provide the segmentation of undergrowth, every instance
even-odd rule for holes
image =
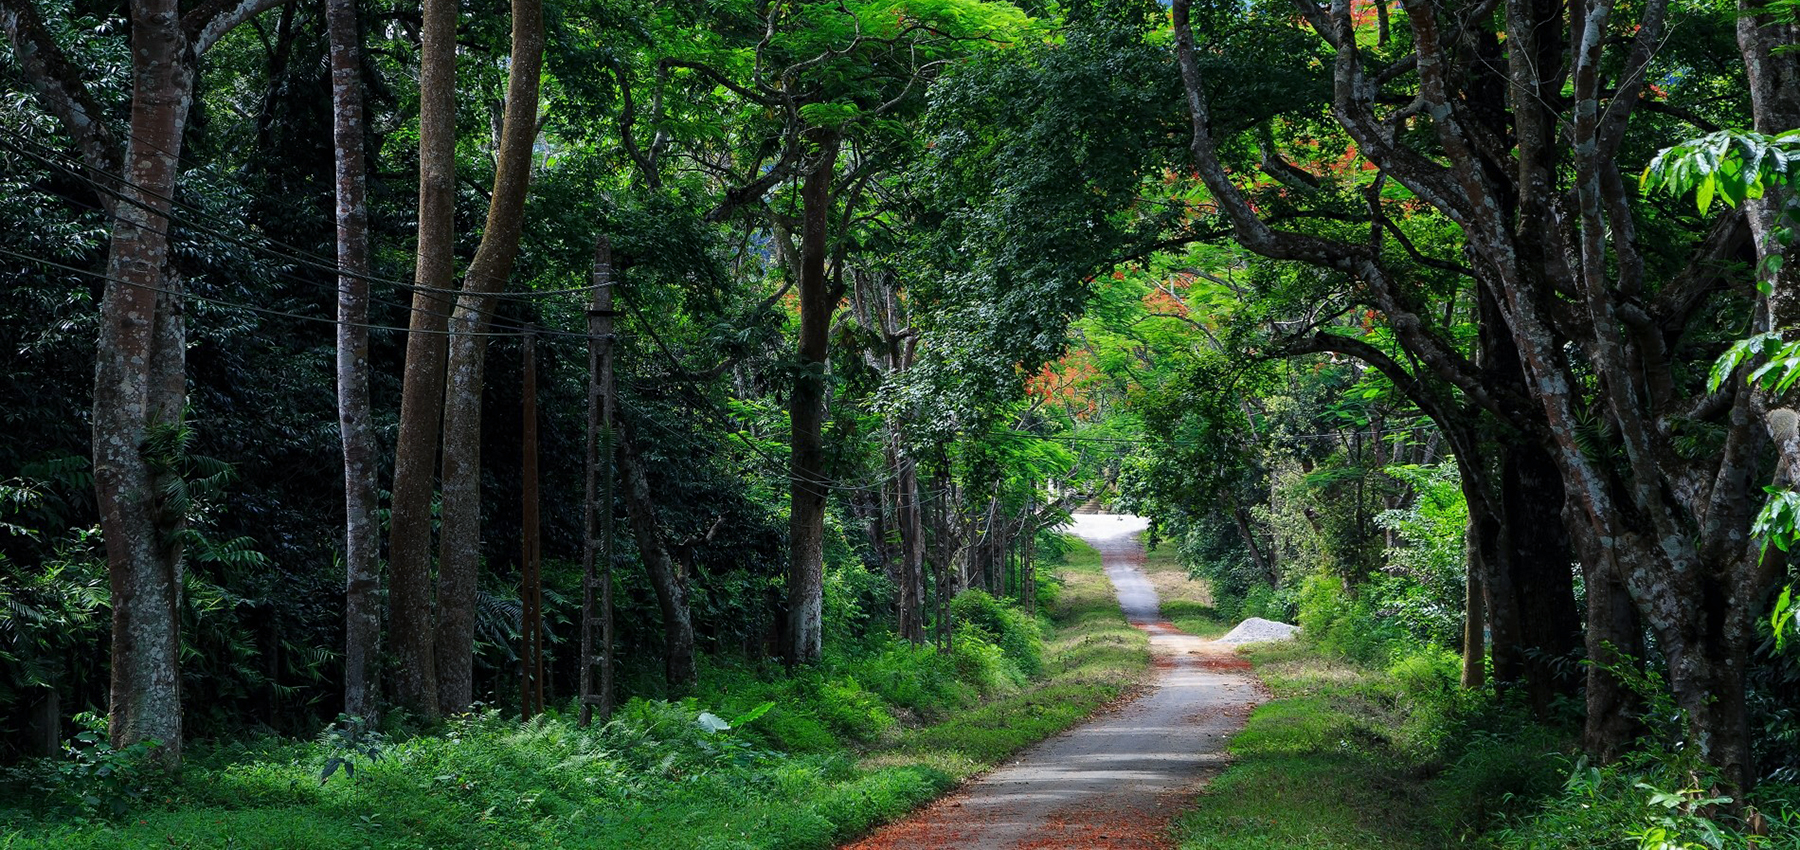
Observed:
[[[1147,552],[1143,569],[1157,591],[1162,617],[1183,631],[1202,637],[1215,638],[1223,635],[1236,624],[1231,611],[1220,610],[1221,603],[1234,600],[1221,600],[1214,595],[1212,580],[1196,576],[1181,563],[1176,546],[1162,546]]]
[[[1369,603],[1336,595],[1322,578],[1308,583],[1300,595],[1301,641],[1245,647],[1272,699],[1256,709],[1230,747],[1234,764],[1209,785],[1194,810],[1176,821],[1181,850],[1248,850],[1273,846],[1298,850],[1432,850],[1449,847],[1514,850],[1800,850],[1800,787],[1766,781],[1745,801],[1725,800],[1690,748],[1646,738],[1632,755],[1613,765],[1594,767],[1575,754],[1576,729],[1547,725],[1491,693],[1459,687],[1460,657],[1385,623]],[[1650,711],[1673,717],[1674,708],[1651,700]],[[1646,686],[1646,699],[1666,691]],[[1736,802],[1749,805],[1734,815]]]
[[[1319,850],[1378,848],[1430,850],[1458,844],[1492,819],[1505,800],[1549,792],[1556,786],[1555,766],[1544,755],[1558,750],[1564,740],[1557,732],[1524,722],[1508,712],[1477,709],[1455,687],[1455,657],[1427,655],[1403,659],[1386,669],[1333,659],[1307,643],[1255,644],[1245,650],[1274,697],[1256,710],[1230,748],[1234,765],[1211,783],[1193,811],[1177,821],[1182,850],[1234,850],[1273,847]]]
[[[887,639],[833,646],[822,665],[792,675],[742,665],[714,664],[705,669],[695,696],[679,701],[631,700],[606,724],[585,731],[557,711],[522,724],[491,709],[453,718],[434,733],[386,738],[337,725],[313,741],[274,739],[193,746],[181,780],[89,804],[81,795],[43,793],[87,781],[48,761],[12,774],[0,799],[0,848],[427,848],[826,848],[902,814],[1035,741],[1067,727],[1137,682],[1148,665],[1147,641],[1120,616],[1095,554],[1081,546],[1071,555],[1061,587],[1046,588],[1047,616],[1035,619],[982,594],[959,596],[952,609],[961,625],[950,653]],[[85,759],[112,758],[125,770],[130,758],[102,753]]]

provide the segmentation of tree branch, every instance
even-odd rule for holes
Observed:
[[[264,12],[284,4],[288,0],[209,0],[183,16],[182,27],[188,39],[190,49],[195,56],[203,55],[229,31]]]
[[[82,78],[80,69],[72,62],[46,30],[32,0],[0,0],[0,29],[4,29],[15,57],[46,110],[55,116],[78,150],[96,185],[115,185],[123,159],[123,148]],[[100,202],[110,215],[115,200],[101,191]]]

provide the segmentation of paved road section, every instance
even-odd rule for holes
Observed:
[[[1138,698],[1044,743],[907,819],[889,826],[845,850],[919,850],[943,848],[966,850],[1156,850],[1175,846],[1166,836],[1169,820],[1224,763],[1224,748],[1262,694],[1246,663],[1229,648],[1182,632],[1160,617],[1156,593],[1142,571],[1141,518],[1092,513],[1076,516],[1072,531],[1099,550],[1122,607],[1133,625],[1148,632],[1157,675]]]

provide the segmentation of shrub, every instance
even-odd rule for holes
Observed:
[[[95,817],[109,818],[121,816],[138,800],[150,794],[153,788],[169,778],[150,756],[159,743],[152,741],[139,742],[117,750],[108,741],[105,719],[84,711],[74,719],[85,728],[63,743],[64,757],[38,759],[6,773],[3,777],[8,783],[29,787],[43,804],[63,811],[79,822]]]
[[[1472,724],[1464,723],[1465,731],[1446,742],[1447,756],[1452,759],[1438,779],[1437,788],[1445,809],[1460,820],[1456,825],[1464,830],[1487,828],[1499,817],[1534,805],[1556,791],[1568,764],[1561,751],[1570,744],[1563,731],[1534,722],[1516,711],[1495,711]]]
[[[845,677],[824,680],[819,683],[812,701],[817,716],[844,736],[860,742],[870,742],[895,725],[895,721],[878,695],[864,689],[855,678]]]
[[[964,634],[958,636],[953,645],[951,656],[956,666],[958,678],[970,685],[985,698],[1012,692],[1024,683],[1025,677],[1000,648],[984,639],[978,634]]]
[[[860,662],[860,680],[890,705],[925,716],[956,710],[973,703],[979,695],[975,689],[958,678],[958,669],[954,659],[929,645],[916,645],[893,638],[877,651]]]
[[[1751,800],[1743,815],[1732,814],[1729,797],[1720,796],[1693,755],[1662,752],[1599,768],[1579,759],[1569,769],[1562,791],[1534,813],[1510,820],[1509,825],[1493,832],[1496,845],[1504,850],[1558,850],[1569,847],[1620,847],[1635,850],[1709,850],[1713,848],[1800,848],[1800,812],[1787,797],[1797,789],[1772,783]]]
[[[1305,637],[1323,650],[1363,664],[1384,666],[1390,662],[1395,652],[1416,645],[1397,624],[1378,615],[1366,599],[1351,599],[1343,588],[1342,580],[1323,571],[1307,577],[1301,588],[1298,603],[1298,619]]]
[[[1289,602],[1281,598],[1277,590],[1266,584],[1255,584],[1244,592],[1242,603],[1237,616],[1229,619],[1239,620],[1254,617],[1282,621],[1287,621],[1292,615],[1291,606]]]
[[[1401,744],[1421,756],[1435,756],[1442,751],[1449,738],[1459,732],[1462,720],[1482,699],[1481,694],[1460,688],[1461,659],[1458,654],[1436,647],[1418,647],[1397,655],[1387,671],[1397,690],[1397,706],[1405,716],[1399,736]]]
[[[1006,604],[981,590],[967,590],[951,600],[952,619],[958,624],[959,638],[977,637],[1000,648],[1011,663],[1027,676],[1036,677],[1042,670],[1042,632],[1040,624],[1016,608]]]
[[[881,611],[893,593],[893,585],[885,575],[867,568],[855,558],[828,563],[823,576],[822,601],[825,642],[841,644],[852,642],[865,636],[872,626],[870,612]],[[834,529],[836,536],[841,537],[841,530]]]

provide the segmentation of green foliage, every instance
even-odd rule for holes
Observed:
[[[1395,621],[1382,617],[1368,598],[1354,598],[1348,595],[1340,578],[1322,573],[1317,573],[1304,579],[1299,592],[1297,620],[1302,629],[1303,639],[1324,651],[1358,663],[1380,666],[1390,663],[1395,656],[1416,644]]]
[[[1090,21],[1065,29],[1058,40],[984,54],[935,85],[922,136],[927,148],[912,181],[921,200],[933,211],[909,246],[909,257],[932,273],[920,275],[915,287],[932,340],[910,380],[928,387],[961,417],[979,421],[996,401],[1014,398],[1024,377],[1063,352],[1068,322],[1090,298],[1086,281],[1105,269],[1124,246],[1149,241],[1161,227],[1133,205],[1146,173],[1163,155],[1142,129],[1178,126],[1174,84],[1167,53],[1144,42],[1134,29],[1107,21]]]
[[[1792,637],[1800,637],[1800,621],[1796,620],[1798,606],[1794,597],[1794,586],[1788,586],[1781,591],[1771,615],[1771,628],[1776,639],[1778,648],[1785,649],[1785,641]]]
[[[1692,754],[1664,753],[1654,756],[1634,756],[1613,765],[1595,766],[1580,758],[1570,765],[1561,791],[1536,811],[1512,817],[1507,825],[1492,832],[1493,845],[1501,850],[1558,850],[1569,847],[1615,847],[1636,850],[1724,850],[1728,848],[1788,848],[1800,846],[1800,808],[1795,805],[1800,789],[1770,783],[1749,800],[1741,815],[1731,814],[1731,798],[1718,794]]]
[[[347,779],[354,781],[358,764],[371,764],[381,759],[386,739],[378,730],[370,729],[363,718],[340,714],[338,720],[321,732],[318,741],[319,745],[328,755],[321,768],[318,779],[320,784],[325,784],[341,769]]]
[[[978,588],[960,593],[951,603],[951,617],[959,625],[959,639],[992,643],[1004,653],[1005,659],[1027,677],[1036,678],[1042,671],[1042,634],[1040,624],[1015,607],[1005,604]]]
[[[1455,460],[1429,466],[1389,466],[1387,474],[1409,486],[1415,495],[1407,507],[1385,511],[1374,518],[1377,525],[1394,532],[1402,544],[1385,550],[1389,572],[1365,591],[1380,608],[1418,639],[1442,646],[1458,646],[1463,622],[1464,584],[1468,568],[1464,547],[1468,510],[1461,489]]]
[[[1716,195],[1731,206],[1741,205],[1745,200],[1761,198],[1773,187],[1786,186],[1800,166],[1800,129],[1773,136],[1736,129],[1725,129],[1663,149],[1652,159],[1639,180],[1644,189],[1661,188],[1677,195],[1695,190],[1699,212],[1708,212]]]
[[[71,681],[100,675],[88,665],[90,660],[84,649],[99,639],[108,626],[106,614],[109,596],[104,567],[90,547],[96,532],[80,532],[56,544],[55,555],[33,570],[12,563],[0,552],[0,709],[14,708],[42,695],[43,690],[67,686]]]
[[[1681,744],[1683,719],[1658,671],[1643,671],[1630,664],[1616,664],[1606,668],[1646,703],[1642,716],[1650,733],[1639,740],[1637,748],[1612,765],[1590,765],[1584,756],[1568,764],[1561,793],[1550,798],[1536,811],[1518,814],[1503,828],[1494,831],[1495,845],[1503,850],[1547,850],[1571,846],[1615,846],[1646,850],[1723,850],[1730,847],[1800,847],[1800,786],[1767,780],[1754,792],[1758,797],[1740,802],[1717,790],[1724,786],[1713,769],[1704,763],[1698,748]]]
[[[60,812],[80,824],[94,818],[119,819],[167,778],[151,754],[160,743],[151,739],[116,750],[107,739],[105,718],[85,712],[75,718],[83,729],[63,744],[63,758],[42,758],[0,774],[5,783],[31,790],[45,807]]]
[[[1232,765],[1211,783],[1194,810],[1176,821],[1176,833],[1182,850],[1246,850],[1274,846],[1312,850],[1379,848],[1386,850],[1433,850],[1453,846],[1486,846],[1476,835],[1497,816],[1525,805],[1554,787],[1556,762],[1549,755],[1565,745],[1558,733],[1516,716],[1495,713],[1456,691],[1454,666],[1434,651],[1399,658],[1387,669],[1348,664],[1321,654],[1305,642],[1261,645],[1245,650],[1274,697],[1253,712],[1244,731],[1231,742]]]
[[[928,647],[881,641],[855,647],[836,646],[823,665],[793,674],[714,665],[702,670],[701,696],[677,702],[633,698],[606,724],[578,730],[569,716],[552,710],[523,724],[490,708],[452,718],[430,735],[393,734],[380,744],[379,761],[356,756],[355,782],[319,783],[322,768],[345,749],[376,744],[374,737],[340,735],[358,728],[348,720],[310,741],[272,739],[193,748],[180,783],[158,793],[167,805],[139,799],[114,826],[91,825],[30,805],[33,797],[7,794],[0,808],[0,847],[69,849],[162,846],[304,850],[369,846],[414,850],[514,846],[574,848],[667,847],[824,850],[922,804],[959,781],[1066,727],[1121,693],[1149,666],[1144,637],[1121,617],[1091,549],[1076,559],[1043,647],[1044,678],[982,697],[977,682],[960,678],[961,660]],[[1005,652],[971,630],[958,640],[1009,663]],[[812,750],[789,746],[804,727],[820,738]],[[1006,628],[1021,627],[1015,611],[988,611]],[[886,718],[881,729],[861,726],[877,713]]]

